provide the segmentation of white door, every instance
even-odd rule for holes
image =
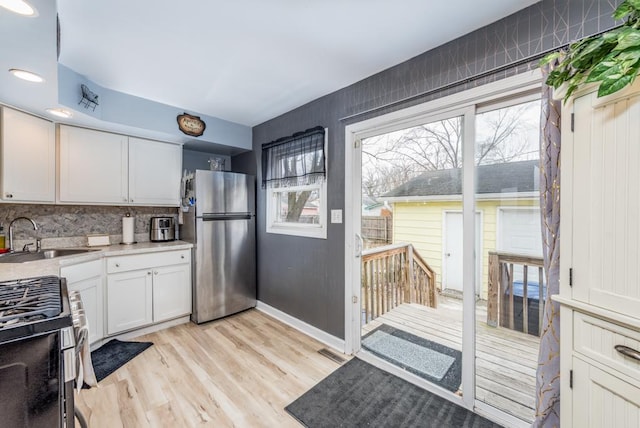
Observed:
[[[542,257],[542,244],[540,210],[538,206],[531,208],[499,208],[498,215],[498,221],[497,250],[501,252]],[[539,274],[537,268],[529,268],[527,276],[528,282],[539,284]],[[522,265],[514,265],[514,281],[523,281],[524,277],[524,273]]]
[[[498,225],[498,251],[542,257],[542,245],[541,230],[540,209],[536,207],[534,208],[499,208]]]
[[[463,292],[463,216],[462,212],[445,212],[444,230],[443,231],[445,244],[443,248],[443,279],[442,285],[443,289],[451,290]],[[476,213],[475,233],[476,237],[476,295],[479,288],[480,269],[481,253],[481,218],[480,213]]]
[[[597,99],[596,92],[579,98],[574,102],[575,131],[567,146],[568,160],[567,171],[563,169],[562,182],[568,184],[567,202],[563,199],[562,219],[565,219],[565,209],[571,226],[568,237],[562,236],[562,240],[571,244],[567,267],[572,266],[574,286],[571,292],[574,299],[619,313],[638,318],[640,303],[640,249],[638,244],[640,236],[639,218],[640,210],[640,133],[640,95],[636,92],[640,89],[637,84],[629,90],[634,96]]]

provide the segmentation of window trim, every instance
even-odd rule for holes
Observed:
[[[325,172],[325,178],[309,185],[291,186],[284,186],[276,188],[267,187],[266,192],[266,233],[286,235],[301,237],[321,239],[327,239],[327,225],[328,219],[327,182],[329,174],[328,167],[328,129],[325,127],[324,142]],[[275,204],[276,193],[280,193],[305,190],[313,190],[318,188],[319,194],[319,224],[313,224],[282,222],[276,222],[276,214],[277,204]]]
[[[308,185],[288,187],[272,188],[267,188],[267,216],[266,233],[281,234],[322,239],[326,239],[326,234],[327,210],[326,203],[327,199],[326,182],[322,181],[317,183]],[[277,217],[276,213],[277,205],[275,202],[276,194],[307,190],[314,190],[318,188],[319,198],[319,223],[315,224],[280,222],[275,221]]]

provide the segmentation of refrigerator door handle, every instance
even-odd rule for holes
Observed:
[[[237,220],[250,220],[255,215],[251,213],[220,213],[218,214],[203,214],[201,218],[204,221],[216,221]]]

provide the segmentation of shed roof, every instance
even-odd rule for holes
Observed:
[[[477,166],[477,193],[482,194],[513,193],[532,192],[539,190],[539,160],[521,161]],[[383,197],[405,197],[447,195],[461,195],[462,172],[460,168],[453,169],[428,171],[414,178],[383,195]]]

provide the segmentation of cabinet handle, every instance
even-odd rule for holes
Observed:
[[[123,198],[124,203],[125,202],[128,202],[128,199],[127,198]]]
[[[135,201],[132,199],[130,199],[130,202],[132,203]]]
[[[116,262],[115,267],[120,267],[120,265],[121,264],[117,263]]]
[[[617,345],[613,348],[617,351],[623,355],[632,359],[640,361],[640,351],[638,351],[632,348],[622,345]]]
[[[154,271],[154,275],[158,275],[158,271]]]
[[[9,193],[7,193],[6,196],[8,198],[13,198],[13,195]]]
[[[151,275],[151,271],[149,271],[148,270],[147,275]]]
[[[186,257],[183,255],[181,255],[181,259],[184,259]]]

